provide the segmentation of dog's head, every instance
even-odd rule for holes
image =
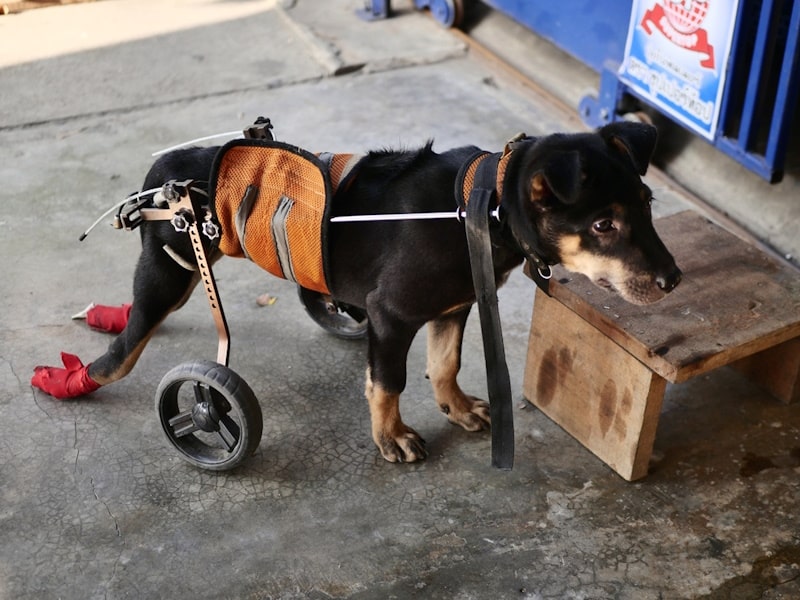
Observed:
[[[509,164],[502,207],[508,211],[511,230],[517,242],[528,255],[536,254],[549,263],[560,263],[568,270],[586,275],[597,285],[615,291],[632,304],[647,304],[659,300],[679,284],[681,272],[653,227],[650,207],[652,199],[651,190],[640,180],[646,171],[655,145],[657,133],[654,127],[640,123],[621,122],[608,125],[592,134],[556,134],[541,138],[518,149],[523,155]]]

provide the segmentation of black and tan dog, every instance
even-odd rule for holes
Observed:
[[[656,129],[645,124],[615,123],[590,134],[556,134],[517,143],[505,164],[499,218],[491,224],[494,269],[498,285],[528,257],[550,265],[558,263],[637,304],[656,302],[677,285],[682,275],[653,227],[650,209],[652,193],[642,181],[656,141]],[[428,324],[428,372],[437,404],[449,420],[472,432],[490,426],[488,404],[464,393],[457,383],[464,326],[475,299],[464,223],[455,220],[340,223],[328,230],[330,288],[339,302],[364,309],[368,317],[368,359],[366,393],[371,414],[373,438],[385,460],[413,462],[427,456],[423,439],[400,419],[399,398],[406,384],[406,359],[412,340],[423,325]],[[56,397],[79,396],[124,377],[133,367],[159,322],[184,302],[197,282],[197,275],[178,263],[193,263],[195,258],[186,235],[178,232],[167,222],[147,222],[142,225],[143,248],[134,278],[134,299],[127,324],[104,354],[85,367],[73,356],[67,368],[39,367],[31,383]],[[477,149],[469,146],[436,154],[429,145],[417,151],[375,151],[359,159],[347,183],[333,197],[332,215],[455,211],[454,186],[460,167]],[[144,189],[157,187],[169,180],[207,180],[217,148],[172,151],[156,162],[145,179]],[[181,257],[178,262],[163,249],[166,245]]]

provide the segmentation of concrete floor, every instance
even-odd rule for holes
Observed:
[[[313,150],[360,151],[379,146],[416,146],[433,137],[438,149],[471,142],[495,150],[519,130],[534,134],[575,127],[548,99],[505,78],[426,16],[406,9],[392,20],[366,25],[352,16],[360,1],[295,2],[278,9],[268,0],[244,2],[117,0],[34,11],[0,19],[0,234],[3,240],[0,336],[0,599],[266,598],[621,598],[800,598],[800,411],[775,401],[727,368],[668,389],[649,477],[628,484],[523,399],[521,389],[534,285],[517,271],[500,293],[506,349],[515,397],[516,463],[511,473],[491,469],[489,436],[455,429],[439,414],[424,376],[424,331],[413,345],[402,415],[427,439],[431,455],[423,464],[385,464],[372,444],[363,386],[365,345],[331,338],[307,317],[292,285],[267,276],[246,261],[222,261],[216,271],[232,334],[231,365],[257,393],[264,416],[264,434],[257,453],[237,472],[217,474],[189,467],[165,442],[153,408],[153,394],[163,373],[179,363],[216,356],[216,336],[204,297],[198,295],[163,325],[130,377],[83,400],[60,402],[32,390],[28,382],[35,364],[55,364],[62,348],[90,362],[110,341],[68,318],[91,301],[113,304],[128,301],[139,236],[101,227],[81,244],[76,238],[105,208],[139,186],[153,151],[196,136],[241,128],[258,115],[271,116],[279,138]],[[477,318],[468,326],[461,385],[471,393],[486,395]],[[668,182],[661,187],[660,215],[686,207]],[[277,297],[274,305],[260,308],[254,300],[265,292]]]

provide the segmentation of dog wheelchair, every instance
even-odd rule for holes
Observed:
[[[204,182],[186,181],[168,181],[161,189],[138,194],[120,206],[114,221],[114,228],[132,231],[145,221],[169,221],[175,229],[188,235],[194,252],[201,284],[207,297],[218,335],[217,361],[197,360],[181,364],[172,369],[162,378],[155,395],[155,408],[163,431],[168,441],[178,452],[181,458],[199,468],[215,471],[225,471],[237,467],[255,451],[260,441],[263,428],[262,412],[255,394],[245,380],[229,367],[230,337],[227,323],[203,237],[212,245],[220,239],[220,227],[214,220],[209,206],[204,201],[209,196]],[[357,339],[365,336],[367,325],[366,313],[360,309],[338,303],[329,295],[298,285],[298,296],[312,320],[329,333],[344,339]],[[244,138],[273,140],[269,119],[259,118],[254,125],[244,131]]]
[[[323,329],[344,339],[360,338],[367,332],[367,315],[363,310],[335,302],[328,285],[327,225],[336,222],[387,221],[418,219],[455,219],[464,221],[476,299],[479,308],[486,360],[492,435],[492,465],[504,469],[512,469],[514,445],[510,382],[504,352],[499,319],[489,220],[499,218],[499,207],[493,207],[497,183],[516,143],[525,136],[513,138],[501,153],[477,151],[461,166],[456,181],[456,211],[410,212],[332,216],[332,201],[338,186],[349,186],[363,155],[322,153],[314,155],[294,146],[273,140],[270,120],[261,118],[244,131],[244,140],[232,140],[217,150],[208,180],[170,180],[158,187],[131,195],[105,214],[117,210],[114,226],[119,229],[133,230],[146,221],[168,221],[177,233],[187,233],[197,266],[189,263],[166,244],[162,249],[183,267],[199,273],[218,332],[217,361],[194,361],[180,365],[165,374],[157,389],[154,403],[165,436],[183,459],[197,467],[218,472],[235,468],[257,449],[263,429],[262,413],[254,393],[244,380],[228,366],[230,337],[206,247],[231,257],[245,257],[272,274],[297,283],[299,297],[308,314]],[[544,288],[551,273],[538,256],[532,256]],[[70,364],[76,362],[85,371],[77,357],[68,356]],[[82,239],[105,215],[86,231]]]

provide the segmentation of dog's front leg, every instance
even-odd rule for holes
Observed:
[[[427,373],[432,385],[435,399],[440,409],[452,423],[459,425],[468,431],[479,431],[490,427],[489,406],[487,402],[465,394],[457,383],[457,377],[461,364],[461,351],[465,324],[470,311],[470,306],[464,309],[428,322],[427,355]]]
[[[399,409],[399,399],[406,383],[406,363],[408,351],[418,328],[399,321],[378,309],[368,310],[369,321],[368,334],[368,364],[365,391],[370,410],[373,439],[384,458],[390,462],[412,462],[424,459],[427,455],[425,442],[417,432],[403,423]]]

